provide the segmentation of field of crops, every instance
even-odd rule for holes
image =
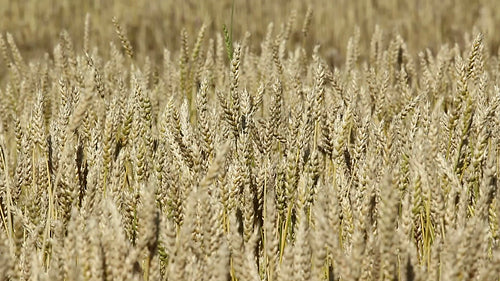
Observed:
[[[500,280],[500,34],[500,4],[495,0],[468,1],[394,0],[316,0],[124,1],[0,0],[0,280],[147,280],[273,281],[282,280],[444,280]]]

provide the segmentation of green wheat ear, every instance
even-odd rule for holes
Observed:
[[[232,37],[227,29],[227,27],[224,23],[223,27],[224,37],[227,54],[229,61],[232,61],[233,53],[232,39],[230,38]]]

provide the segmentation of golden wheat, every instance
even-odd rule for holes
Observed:
[[[15,40],[25,29],[0,34],[2,62],[0,100],[0,280],[418,280],[500,280],[500,197],[498,176],[500,171],[500,56],[499,41],[490,30],[500,20],[485,7],[496,8],[491,0],[468,8],[481,12],[485,18],[471,17],[461,3],[452,12],[475,26],[471,33],[463,25],[463,42],[455,35],[445,36],[453,25],[441,21],[442,29],[421,33],[415,26],[427,27],[437,20],[417,13],[404,21],[399,13],[406,7],[385,8],[386,3],[348,4],[339,27],[318,24],[331,9],[318,0],[305,10],[280,16],[276,4],[255,4],[276,13],[275,24],[262,23],[254,11],[240,20],[254,19],[247,33],[216,32],[209,20],[201,26],[193,43],[189,38],[194,25],[188,22],[173,35],[158,35],[163,27],[153,25],[157,15],[172,4],[152,1],[159,11],[148,18],[138,11],[138,19],[126,17],[140,3],[126,9],[113,1],[103,11],[116,8],[125,26],[114,18],[104,25],[94,3],[81,19],[82,39],[73,29],[56,31],[53,23],[41,28],[49,37],[51,52],[38,56],[26,47],[40,40],[39,53],[49,46],[40,36]],[[7,9],[18,20],[0,25],[6,31],[26,21],[31,9],[17,15],[15,3]],[[368,22],[349,30],[353,36],[339,35],[340,28],[357,22],[352,17],[358,11]],[[431,1],[407,1],[435,8],[438,14],[452,1],[442,1],[441,6]],[[399,28],[388,30],[388,22],[403,20]],[[320,39],[324,29],[331,31],[332,37]],[[154,44],[175,37],[160,49]],[[290,7],[305,8],[297,1],[290,1]],[[372,25],[382,13],[381,26]],[[236,13],[245,9],[237,0]],[[348,48],[337,52],[339,41]],[[215,8],[200,4],[207,12]]]

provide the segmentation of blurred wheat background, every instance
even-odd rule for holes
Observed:
[[[286,1],[242,0],[234,2],[234,37],[241,41],[247,31],[251,33],[253,46],[256,50],[265,35],[267,25],[272,22],[278,27],[287,23],[292,16],[296,17],[297,26],[292,31],[290,42],[296,43],[301,40],[299,23],[303,22],[308,7],[312,7],[314,11],[306,47],[310,48],[319,43],[326,51],[334,49],[345,55],[346,42],[353,33],[357,26],[360,30],[362,50],[367,49],[376,24],[382,29],[391,34],[397,33],[403,36],[412,51],[416,52],[426,47],[436,51],[442,43],[463,43],[465,32],[471,33],[474,26],[487,35],[488,46],[495,51],[499,47],[500,38],[494,34],[500,23],[500,4],[494,0],[463,1],[453,0],[443,0],[438,2],[429,0],[362,0],[358,1],[338,0]],[[100,47],[108,47],[109,42],[114,39],[114,27],[110,24],[112,15],[120,18],[127,29],[130,40],[140,54],[161,56],[164,46],[177,51],[180,45],[179,34],[184,27],[190,35],[195,36],[203,23],[207,23],[207,38],[212,38],[222,30],[222,24],[229,24],[233,1],[228,0],[218,1],[131,1],[101,0],[79,1],[29,0],[10,1],[2,0],[0,4],[0,28],[13,34],[19,47],[27,54],[31,52],[37,53],[51,51],[54,40],[63,28],[67,30],[76,46],[81,46],[83,38],[83,29],[86,12],[92,15],[92,43]]]
[[[232,280],[500,280],[500,197],[498,176],[500,172],[500,45],[500,5],[497,0],[467,1],[394,0],[230,1],[108,1],[0,0],[0,280]]]

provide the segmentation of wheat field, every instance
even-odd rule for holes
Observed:
[[[2,0],[0,4],[0,244],[0,280],[223,280],[227,281],[328,280],[500,280],[500,44],[500,5],[494,0],[472,1],[389,0],[373,1],[259,1],[100,1]]]

